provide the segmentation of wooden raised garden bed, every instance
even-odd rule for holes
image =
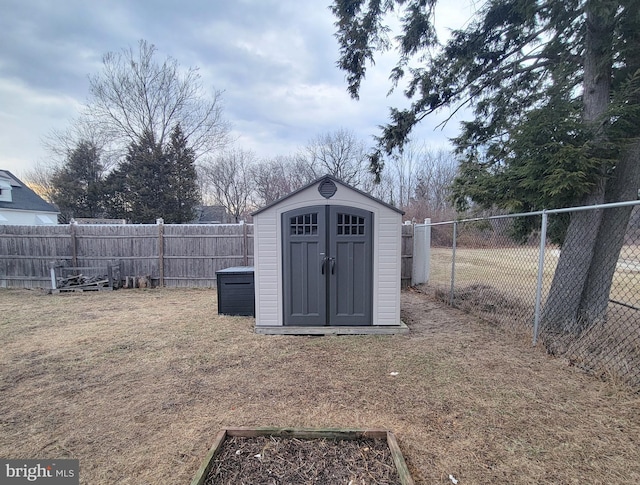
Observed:
[[[408,485],[414,484],[395,437],[391,431],[380,429],[317,429],[295,428],[229,428],[219,431],[211,448],[190,485],[218,485],[224,483],[275,483],[279,484],[300,483],[334,483],[336,478],[355,485],[378,483]]]

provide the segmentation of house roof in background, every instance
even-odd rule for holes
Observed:
[[[12,202],[0,201],[0,209],[4,209],[25,210],[43,212],[59,213],[55,206],[48,203],[22,182],[10,172],[6,170],[0,170],[0,179],[8,179],[12,189]]]
[[[224,223],[228,222],[228,215],[226,210],[224,206],[218,205],[212,206],[200,206],[196,207],[196,216],[192,223]]]

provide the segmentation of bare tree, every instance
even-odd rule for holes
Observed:
[[[218,204],[224,206],[228,213],[238,222],[245,216],[249,208],[251,191],[250,174],[251,168],[256,162],[256,158],[253,152],[240,149],[232,149],[221,152],[212,162],[200,164],[200,173],[202,182],[203,198],[215,201]]]
[[[56,157],[65,158],[79,140],[89,140],[103,151],[102,158],[108,166],[110,156],[121,157],[130,143],[136,143],[149,133],[153,134],[154,142],[161,146],[166,144],[174,127],[180,125],[197,158],[222,148],[228,143],[229,125],[222,116],[221,91],[208,93],[203,86],[198,68],[182,68],[176,60],[170,57],[161,62],[156,61],[156,46],[141,39],[136,50],[130,48],[117,52],[110,52],[104,55],[102,71],[89,77],[89,98],[79,118],[73,121],[70,129],[62,132],[53,132],[44,143]]]
[[[48,163],[39,162],[30,169],[25,170],[21,175],[21,180],[25,183],[35,192],[48,202],[53,203],[53,198],[55,189],[52,180],[54,175],[61,165],[52,161]]]
[[[415,191],[419,171],[428,151],[424,144],[419,145],[414,142],[409,142],[404,148],[402,152],[396,152],[385,161],[385,171],[381,178],[381,183],[386,179],[390,186],[392,192],[390,195],[395,205],[403,209],[408,207]]]
[[[123,155],[126,150],[109,150],[109,140],[105,133],[100,131],[96,124],[92,124],[80,117],[71,122],[68,128],[61,130],[53,130],[42,139],[42,144],[48,152],[47,161],[40,161],[31,169],[25,171],[24,178],[36,192],[48,201],[53,203],[55,186],[52,181],[55,173],[63,169],[80,145],[88,144],[96,148],[96,154],[100,160],[103,172],[106,173],[117,165],[119,157]]]
[[[112,143],[107,133],[101,130],[99,126],[95,123],[90,123],[88,118],[80,117],[71,121],[70,125],[65,129],[54,129],[41,140],[43,145],[49,153],[47,164],[59,167],[65,164],[68,158],[74,151],[80,143],[89,143],[97,148],[103,165],[106,172],[116,166],[120,157],[126,152],[126,148],[121,147]]]
[[[271,203],[302,187],[314,179],[315,175],[310,169],[305,160],[294,156],[279,156],[254,165],[251,169],[251,182],[253,189],[253,200],[256,206],[263,206]]]
[[[451,192],[451,186],[458,170],[458,162],[452,153],[444,150],[432,151],[424,150],[420,159],[419,167],[415,175],[415,186],[413,195],[406,209],[407,213],[418,220],[428,217],[439,220],[454,217],[455,211],[450,200]]]
[[[364,143],[356,137],[352,131],[344,129],[320,135],[310,141],[298,155],[306,161],[316,178],[326,174],[330,174],[359,189],[372,176],[369,172],[367,151]]]
[[[394,182],[390,177],[382,177],[379,182],[376,182],[373,174],[368,173],[366,176],[363,176],[361,184],[357,188],[386,203],[397,206],[394,196],[395,193]]]

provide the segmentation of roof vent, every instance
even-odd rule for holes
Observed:
[[[335,184],[331,179],[325,179],[319,184],[318,189],[319,193],[325,198],[328,199],[332,197],[336,192],[337,188]]]

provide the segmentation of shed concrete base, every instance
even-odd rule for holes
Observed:
[[[255,326],[255,333],[266,335],[386,335],[405,334],[409,332],[409,329],[403,321],[399,325],[387,326],[321,326],[317,327],[305,326]]]

